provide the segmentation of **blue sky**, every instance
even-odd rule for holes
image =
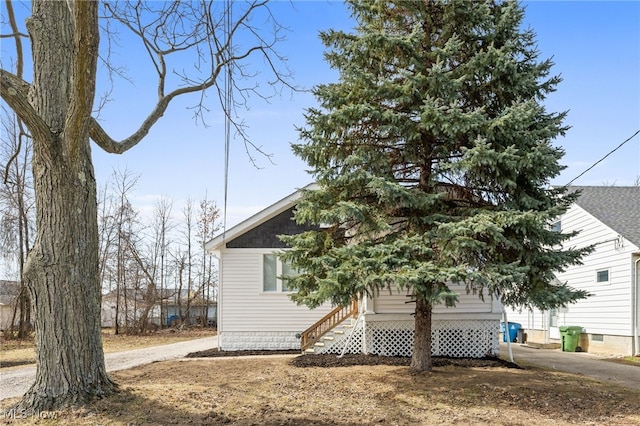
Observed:
[[[522,3],[526,6],[525,23],[536,31],[541,58],[553,57],[555,65],[552,71],[565,79],[545,103],[549,111],[570,110],[565,124],[572,126],[566,136],[555,142],[567,151],[562,163],[569,167],[553,184],[566,184],[640,128],[640,2],[623,2],[531,1]],[[175,199],[174,213],[179,217],[182,204],[188,197],[198,201],[206,193],[222,207],[224,188],[224,127],[220,110],[213,108],[207,117],[210,127],[195,124],[187,107],[193,98],[173,106],[143,142],[123,155],[106,154],[96,147],[92,150],[99,185],[108,179],[114,169],[127,169],[141,176],[131,201],[145,212],[150,212],[159,196]],[[253,142],[273,155],[273,164],[258,156],[259,170],[251,164],[239,139],[233,140],[230,155],[227,225],[231,226],[312,181],[304,163],[292,155],[289,146],[299,137],[294,127],[304,125],[303,110],[314,105],[316,100],[308,93],[285,93],[267,103],[259,99],[251,99],[249,111],[241,111]],[[295,84],[309,88],[316,84],[335,80],[338,75],[323,62],[323,47],[318,38],[318,31],[331,28],[349,29],[352,23],[342,2],[332,1],[273,2],[272,9],[282,24],[289,28],[288,40],[282,43],[279,50],[289,58],[289,67],[295,72]],[[127,66],[132,83],[118,83],[112,95],[114,99],[101,116],[105,128],[115,137],[124,137],[133,130],[147,113],[153,92],[142,65],[135,61]],[[576,182],[581,185],[631,185],[640,174],[640,136],[637,136]],[[140,54],[123,42],[125,49],[116,58],[124,63]]]

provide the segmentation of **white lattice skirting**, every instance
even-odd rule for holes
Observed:
[[[476,358],[499,355],[499,321],[491,320],[433,320],[432,325],[432,356],[467,357]],[[341,353],[346,343],[349,345],[345,353],[359,353],[364,352],[384,356],[411,356],[413,347],[414,325],[414,320],[394,320],[390,321],[367,321],[357,324],[351,329],[352,337],[347,333],[323,348],[317,348],[316,353]]]

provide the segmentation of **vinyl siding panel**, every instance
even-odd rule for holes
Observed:
[[[433,312],[435,314],[457,314],[480,313],[491,313],[496,311],[493,302],[490,297],[486,297],[484,302],[480,299],[478,295],[471,294],[467,294],[464,285],[452,285],[449,287],[459,295],[459,301],[455,307],[448,308],[443,305],[435,306]],[[415,308],[414,303],[405,303],[411,299],[404,294],[395,289],[391,292],[388,290],[381,291],[374,299],[374,311],[379,314],[394,313],[413,313]]]
[[[228,249],[222,253],[221,283],[220,294],[223,305],[220,328],[224,332],[301,332],[324,316],[332,309],[328,304],[312,310],[304,306],[298,306],[290,300],[287,293],[278,292],[274,293],[262,291],[262,256],[273,251],[267,249],[263,250],[247,249]]]

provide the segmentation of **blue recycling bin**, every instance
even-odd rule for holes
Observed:
[[[517,339],[518,330],[521,328],[521,324],[509,322],[508,325],[508,333],[505,332],[504,322],[500,324],[501,330],[503,334],[503,342],[507,342],[507,333],[511,342],[515,342]]]

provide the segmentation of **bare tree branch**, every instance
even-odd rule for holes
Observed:
[[[0,69],[0,96],[12,109],[18,116],[20,120],[24,122],[31,131],[32,135],[39,134],[42,138],[46,139],[50,138],[51,131],[35,110],[29,101],[28,96],[31,85],[15,75],[3,69]]]
[[[244,9],[239,2],[231,3],[229,10],[219,2],[203,1],[163,3],[159,6],[152,2],[110,2],[105,4],[105,18],[119,23],[138,39],[145,50],[156,75],[157,102],[139,127],[129,136],[121,140],[114,140],[97,120],[92,120],[90,134],[95,143],[109,153],[123,153],[139,143],[163,115],[172,101],[179,96],[200,92],[197,103],[192,107],[195,119],[206,125],[205,114],[210,111],[205,105],[205,91],[215,86],[218,92],[219,104],[235,129],[237,136],[241,137],[251,161],[256,164],[251,152],[257,152],[270,159],[270,155],[250,141],[245,123],[236,112],[237,107],[247,107],[249,93],[266,100],[277,94],[276,86],[297,90],[290,82],[291,74],[286,68],[283,72],[276,65],[277,61],[283,63],[287,60],[275,51],[275,45],[285,39],[280,34],[285,30],[276,21],[268,6],[268,0],[246,2]],[[240,80],[254,79],[258,72],[249,72],[247,61],[250,57],[254,64],[260,56],[266,65],[266,70],[274,77],[266,82],[274,93],[266,93],[258,83],[243,88],[234,78],[232,89],[237,95],[229,112],[225,106],[223,89],[218,81],[222,71],[231,66]],[[259,27],[250,21],[257,12],[263,13],[264,23]],[[192,67],[182,68],[186,53],[194,62]],[[229,28],[224,20],[233,12],[238,14]],[[263,30],[265,23],[271,24],[270,28]],[[168,90],[169,85],[177,86]]]

